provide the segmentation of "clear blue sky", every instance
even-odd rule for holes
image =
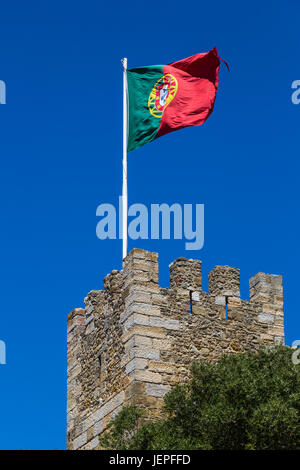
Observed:
[[[207,274],[217,263],[240,267],[242,298],[248,298],[248,279],[258,271],[283,274],[286,339],[287,345],[300,338],[299,289],[299,135],[300,107],[291,103],[291,82],[300,78],[299,59],[299,4],[296,0],[241,3],[237,1],[138,2],[60,1],[47,2],[5,2],[0,7],[0,79],[7,83],[7,105],[0,105],[1,300],[0,337],[7,345],[7,366],[0,365],[0,449],[65,449],[66,401],[66,315],[75,307],[83,306],[83,299],[89,290],[103,288],[102,278],[113,269],[120,269],[121,241],[101,241],[96,238],[96,207],[103,202],[116,203],[121,190],[122,114],[122,78],[120,58],[127,55],[130,67],[166,63],[217,47],[221,56],[230,63],[231,73],[221,67],[219,91],[214,113],[203,126],[187,129],[167,135],[129,155],[129,203],[205,203],[205,246],[200,252],[186,252],[183,241],[129,241],[129,248],[136,246],[160,252],[160,285],[168,286],[168,264],[179,255],[203,260],[204,289],[207,290]]]

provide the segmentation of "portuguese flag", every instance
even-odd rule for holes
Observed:
[[[167,133],[189,126],[195,126],[203,124],[213,110],[219,79],[218,75],[220,64],[220,60],[216,47],[209,52],[197,54],[170,64],[135,68],[127,70],[127,76],[129,107],[129,119],[128,152],[133,150]]]

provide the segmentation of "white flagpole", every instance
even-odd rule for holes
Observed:
[[[126,76],[127,68],[127,58],[122,59],[123,67],[123,175],[122,198],[122,238],[123,236],[122,245],[123,243],[122,252],[122,260],[127,256],[127,225],[128,203],[127,175],[127,137],[128,133],[127,128],[128,128],[127,123],[128,116],[127,109],[127,74]]]

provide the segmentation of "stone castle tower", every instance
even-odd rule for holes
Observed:
[[[261,345],[272,345],[284,342],[283,296],[281,276],[259,273],[250,279],[250,301],[240,299],[239,269],[227,266],[217,266],[209,273],[209,294],[202,291],[201,261],[179,258],[170,265],[170,288],[161,288],[158,283],[158,254],[135,248],[126,258],[121,271],[112,271],[104,280],[105,290],[91,291],[85,300],[86,307],[74,309],[68,316],[68,384],[67,429],[69,449],[94,449],[98,447],[98,439],[112,417],[120,411],[122,406],[130,403],[146,408],[152,417],[159,414],[164,395],[172,385],[186,381],[192,361],[215,360],[225,353],[256,350]]]

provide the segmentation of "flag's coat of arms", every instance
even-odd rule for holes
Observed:
[[[165,74],[156,82],[153,88],[150,93],[148,101],[148,105],[150,113],[155,117],[161,118],[165,108],[167,107],[174,98],[177,92],[178,87],[178,83],[176,79],[173,75],[169,74]]]

